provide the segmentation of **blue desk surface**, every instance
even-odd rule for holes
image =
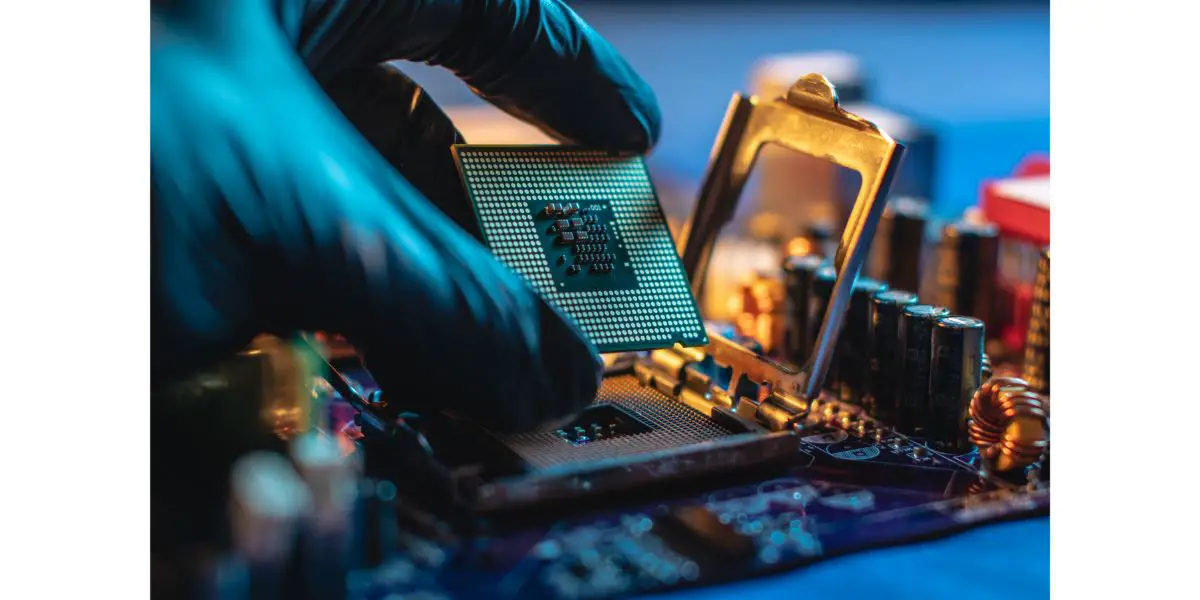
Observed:
[[[581,15],[614,43],[656,90],[666,119],[661,143],[651,159],[655,166],[687,179],[699,180],[732,91],[747,89],[751,64],[766,53],[843,49],[860,57],[871,80],[873,102],[929,118],[949,154],[938,185],[963,202],[974,202],[981,179],[1006,175],[1028,152],[1049,150],[1049,19],[1047,6],[969,3],[923,5],[912,1],[901,5],[875,4],[858,12],[844,6],[774,3],[759,6],[751,1],[724,5],[703,3],[689,8],[680,4],[571,2]],[[1049,596],[1049,518],[989,526],[942,540],[851,555],[767,578],[666,595],[678,600],[696,600],[740,596],[756,598],[920,598],[935,600],[1036,598]],[[410,72],[443,104],[474,101],[465,87],[445,73],[414,64]]]
[[[659,596],[662,600],[712,600],[735,597],[757,600],[800,598],[807,600],[840,600],[865,598],[895,600],[918,598],[925,600],[1003,600],[1048,598],[1050,594],[1050,558],[1049,517],[987,526],[937,541],[900,546],[849,555],[806,567],[762,578],[691,590],[684,590]]]

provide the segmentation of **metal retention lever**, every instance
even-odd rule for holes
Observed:
[[[761,148],[768,143],[827,160],[860,173],[861,185],[852,213],[842,234],[834,263],[838,274],[829,305],[807,364],[794,376],[786,376],[791,392],[811,401],[819,395],[850,300],[851,289],[866,258],[886,201],[886,194],[905,148],[869,121],[840,109],[833,85],[821,74],[808,74],[796,82],[782,99],[766,100],[735,93],[719,134],[695,211],[679,239],[680,253],[695,296],[700,297],[714,245],[721,228],[730,221]]]

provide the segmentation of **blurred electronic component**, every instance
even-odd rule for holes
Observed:
[[[927,202],[907,197],[896,197],[890,199],[873,246],[873,254],[870,272],[874,278],[887,282],[890,286],[907,290],[920,290],[921,268],[925,258],[925,242],[929,211]]]
[[[1019,166],[1012,177],[988,182],[984,185],[981,205],[988,221],[994,224],[1008,237],[1023,240],[1038,247],[1048,245],[1050,241],[1050,172],[1049,161],[1042,157],[1035,156],[1028,159]]]
[[[234,549],[241,564],[246,566],[246,592],[251,598],[285,599],[287,585],[288,567],[299,522],[310,508],[310,498],[308,490],[289,462],[282,455],[266,452],[256,452],[244,456],[234,464],[230,480],[230,526]]]
[[[970,441],[978,447],[981,455],[995,472],[1009,472],[1035,464],[1042,460],[1048,451],[1049,439],[1049,412],[1042,398],[1030,390],[1026,381],[1016,378],[994,378],[983,385],[974,395],[969,410],[970,421],[968,431]]]
[[[985,183],[982,194],[981,207],[987,219],[999,229],[1001,238],[1001,253],[1000,270],[996,286],[997,306],[1002,309],[988,325],[1002,343],[1002,348],[996,351],[1012,358],[1019,358],[1024,352],[1032,302],[1033,289],[1041,250],[1050,245],[1050,165],[1046,158],[1034,155],[1022,163],[1011,177]]]
[[[314,431],[296,437],[290,444],[291,458],[312,496],[315,528],[320,531],[341,531],[347,528],[358,475],[354,458],[345,456],[340,445],[335,438],[325,433]]]
[[[1050,251],[1047,247],[1041,254],[1033,294],[1033,303],[1031,309],[1024,360],[1023,376],[1034,390],[1043,395],[1050,395]]]
[[[455,157],[486,241],[499,260],[520,274],[547,301],[572,316],[602,353],[660,348],[678,343],[688,346],[706,343],[705,330],[644,162],[641,156],[553,146],[485,146],[455,145]],[[568,266],[558,265],[559,256],[567,257]],[[558,224],[565,219],[569,229],[560,231]],[[574,250],[584,244],[586,253]],[[503,170],[503,178],[493,174]]]
[[[804,236],[798,236],[789,240],[784,248],[784,260],[794,257],[800,257],[815,254],[822,254],[818,249],[818,245],[813,243],[811,240]]]
[[[312,346],[317,349],[321,355],[326,357],[331,361],[336,362],[347,359],[358,359],[357,350],[342,336],[323,332],[312,332],[303,334],[304,339]]]
[[[995,284],[998,270],[999,250],[999,233],[995,226],[988,224],[976,224],[961,221],[944,226],[941,242],[938,247],[937,258],[934,301],[949,308],[953,313],[974,317],[987,322],[992,318],[995,299]]]
[[[887,284],[860,275],[856,280],[852,289],[851,301],[837,343],[836,387],[842,402],[859,403],[866,392],[870,371],[870,350],[872,325],[871,300],[874,295],[888,288]]]
[[[713,321],[734,323],[741,310],[741,295],[745,285],[758,273],[767,273],[780,267],[780,251],[777,244],[732,236],[723,236],[715,242],[715,247],[702,294],[698,298],[701,303],[704,318]]]
[[[314,376],[316,365],[309,364],[305,354],[296,351],[292,345],[298,342],[286,340],[270,335],[260,335],[253,339],[248,349],[241,353],[244,359],[263,358],[265,390],[262,417],[280,438],[290,438],[316,427],[325,427],[327,416],[321,408],[312,406],[314,399],[310,386]]]
[[[814,254],[821,256],[827,259],[831,259],[836,251],[838,240],[833,231],[833,226],[827,221],[814,221],[803,226],[801,234],[788,240],[784,248],[784,258]]]
[[[735,322],[738,335],[753,339],[760,343],[764,353],[773,353],[783,347],[786,335],[784,283],[775,278],[762,275],[758,275],[742,286],[740,309]]]
[[[156,430],[178,432],[170,437],[155,437],[154,446],[171,446],[196,433],[194,429],[198,423],[221,424],[223,436],[230,446],[243,452],[266,449],[266,443],[281,444],[280,435],[295,431],[304,420],[296,417],[307,410],[307,404],[299,401],[298,395],[291,393],[300,386],[299,382],[278,381],[274,379],[275,370],[270,353],[260,350],[241,352],[177,381],[170,382],[152,391],[152,400],[156,409],[153,414]]]
[[[809,222],[804,228],[801,237],[810,243],[814,252],[828,259],[832,259],[836,251],[839,240],[831,222],[823,220]]]
[[[895,425],[899,431],[911,434],[919,434],[923,432],[930,408],[929,388],[932,341],[933,331],[939,319],[951,315],[946,307],[923,304],[912,304],[904,308],[901,314],[899,342],[902,350],[900,366],[900,404],[897,411]]]
[[[888,422],[894,422],[900,403],[900,372],[902,357],[900,342],[901,316],[905,308],[918,303],[917,294],[892,288],[878,293],[871,300],[871,315],[872,327],[871,334],[869,394],[866,404],[869,412],[875,417]]]
[[[802,256],[794,256],[787,259],[784,266],[785,290],[784,316],[785,322],[785,346],[782,351],[786,359],[797,365],[805,364],[812,345],[812,332],[815,328],[811,311],[811,300],[814,296],[817,273],[825,263],[825,259],[821,256],[813,254]]]
[[[395,514],[393,503],[396,499],[397,491],[395,485],[389,481],[382,481],[372,478],[358,479],[355,491],[349,563],[354,571],[378,567],[399,551],[399,527]]]
[[[693,543],[697,542],[709,551],[719,555],[726,560],[747,560],[755,555],[755,546],[753,537],[743,534],[728,520],[724,521],[703,506],[685,506],[669,511],[663,521],[664,525],[671,526],[692,539]]]
[[[308,489],[312,501],[311,516],[303,526],[300,540],[304,596],[313,600],[337,600],[346,594],[346,575],[350,566],[348,558],[352,542],[352,518],[359,474],[354,457],[346,457],[336,439],[330,435],[317,431],[310,431],[299,436],[291,442],[291,459]]]
[[[962,452],[967,450],[966,421],[972,397],[981,384],[982,359],[984,348],[985,326],[981,320],[963,316],[950,316],[938,320],[933,330],[929,380],[930,412],[925,428],[925,437],[935,448],[950,452]]]

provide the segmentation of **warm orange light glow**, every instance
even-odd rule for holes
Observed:
[[[794,237],[786,244],[786,252],[789,257],[793,257],[806,256],[815,252],[815,247],[811,240],[805,237]]]
[[[735,320],[736,329],[739,335],[751,338],[758,342],[768,353],[782,344],[784,332],[782,314],[785,292],[782,281],[774,277],[758,274],[739,286],[738,305]]]

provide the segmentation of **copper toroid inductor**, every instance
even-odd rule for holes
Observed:
[[[989,461],[996,472],[1007,472],[1040,462],[1047,452],[1049,441],[1049,417],[1048,410],[1041,396],[1030,390],[1029,383],[1019,378],[1002,377],[989,380],[977,391],[972,400],[969,411],[968,435],[971,442],[977,446],[982,457]]]

